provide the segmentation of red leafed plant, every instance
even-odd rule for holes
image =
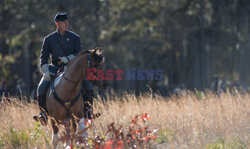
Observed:
[[[79,147],[89,148],[102,149],[117,149],[130,148],[134,149],[143,148],[150,148],[150,145],[152,145],[152,142],[156,140],[156,130],[152,131],[149,130],[149,127],[147,121],[150,120],[150,116],[146,113],[139,115],[136,116],[132,119],[128,128],[124,130],[122,126],[119,126],[117,129],[114,122],[108,125],[108,130],[106,134],[105,133],[106,138],[105,139],[101,136],[100,135],[96,135],[95,137],[90,138],[90,136],[81,137],[80,135],[75,137],[74,140],[78,143],[74,144]],[[91,125],[87,127],[87,129],[83,131],[85,131],[91,127]],[[82,130],[81,134],[84,133]]]
[[[99,145],[95,148],[102,149],[114,149],[131,148],[135,149],[139,148],[143,148],[147,146],[150,146],[150,141],[152,140],[156,140],[156,136],[155,133],[156,131],[153,132],[147,129],[150,127],[147,124],[146,126],[147,120],[150,120],[150,116],[146,113],[144,114],[138,115],[133,118],[130,123],[130,125],[127,131],[123,132],[122,130],[122,126],[121,126],[117,129],[115,128],[114,123],[109,124],[108,127],[108,133],[107,133],[110,137],[107,142],[98,144]]]

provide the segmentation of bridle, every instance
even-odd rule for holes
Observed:
[[[70,117],[71,115],[70,109],[76,102],[80,97],[82,92],[80,89],[78,93],[73,99],[62,100],[57,94],[55,90],[54,83],[53,81],[52,86],[52,93],[56,101],[60,104],[65,108],[67,113],[67,117]],[[88,63],[87,67],[91,67],[92,59],[90,58],[90,54],[88,51],[87,60],[87,65]],[[62,77],[65,79],[65,80],[75,84],[75,83],[79,83],[79,82],[72,80],[71,80],[65,76],[64,72]]]
[[[90,56],[91,53],[89,52],[90,53],[86,53],[88,54],[87,57],[87,68],[91,68],[94,66],[91,65],[93,60],[92,59]],[[64,73],[63,72],[63,76],[62,77],[67,81],[75,84],[78,83],[78,82],[70,79],[66,77]]]

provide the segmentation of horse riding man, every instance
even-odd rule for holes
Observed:
[[[38,86],[37,93],[37,97],[40,109],[39,120],[42,121],[42,124],[46,125],[47,119],[46,96],[47,88],[49,87],[51,80],[56,74],[62,64],[66,65],[69,61],[73,59],[82,49],[81,45],[80,36],[71,31],[68,30],[69,23],[68,16],[66,12],[58,12],[54,18],[55,24],[57,27],[56,31],[53,32],[45,37],[41,49],[40,62],[41,72],[44,74]],[[88,101],[84,101],[84,112],[85,118],[91,118],[92,111],[92,107],[88,104],[92,104],[93,100],[93,88],[92,83],[85,79],[84,80],[81,88],[86,89],[89,94],[82,96]],[[50,56],[52,64],[49,64]]]

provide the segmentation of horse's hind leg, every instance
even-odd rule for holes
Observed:
[[[52,128],[53,132],[52,130],[52,148],[55,149],[56,149],[56,148],[58,144],[58,134],[59,128],[57,127],[59,127],[57,122],[55,120],[51,120]]]

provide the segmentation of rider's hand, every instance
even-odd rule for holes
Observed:
[[[60,57],[58,58],[60,59],[62,63],[67,64],[68,62],[69,61],[75,58],[75,57],[72,53],[71,55]]]
[[[66,57],[70,60],[71,60],[75,58],[75,55],[72,54]]]
[[[42,74],[43,72],[44,78],[45,80],[50,81],[51,79],[50,75],[53,75],[53,73],[49,71],[49,66],[50,65],[46,64],[41,67]]]
[[[61,61],[62,63],[67,64],[69,60],[66,56],[62,56],[64,57],[58,57]]]
[[[44,73],[44,79],[48,81],[52,80],[51,79],[50,72],[48,71]]]

